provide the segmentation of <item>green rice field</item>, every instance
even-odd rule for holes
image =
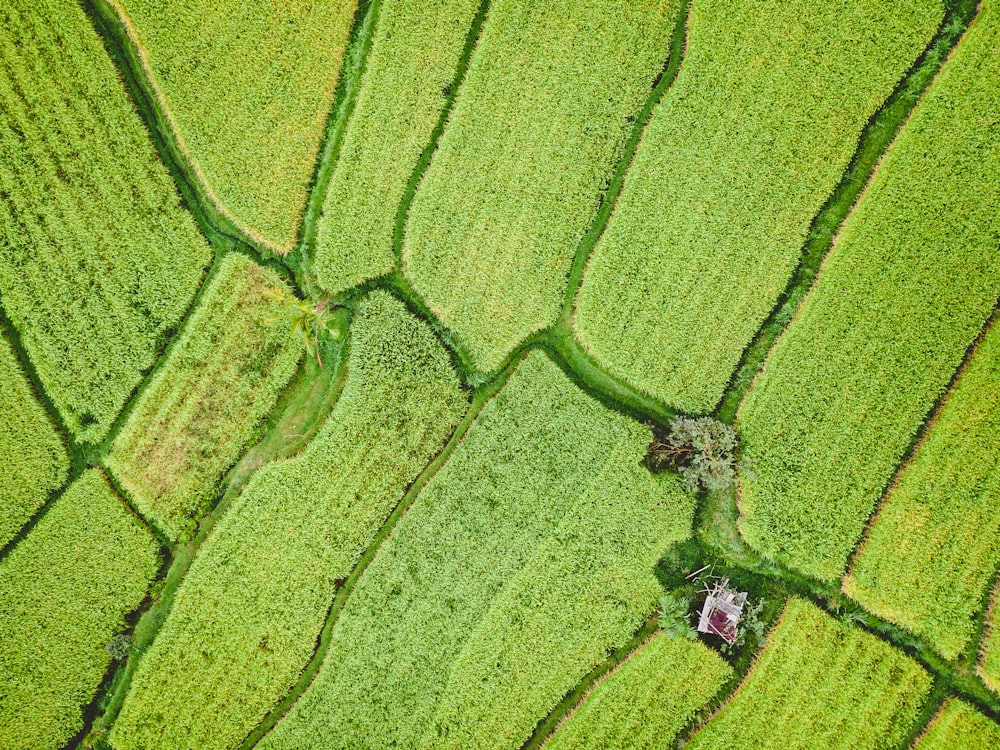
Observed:
[[[978,712],[966,703],[950,698],[915,745],[913,750],[950,750],[955,747],[965,750],[989,750],[1000,745],[1000,726]]]

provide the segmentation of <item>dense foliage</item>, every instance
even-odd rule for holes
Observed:
[[[397,262],[394,240],[397,213],[410,179],[448,101],[465,42],[481,0],[381,0],[374,33],[356,100],[326,197],[319,225],[314,267],[320,285],[332,294],[392,270]]]
[[[931,679],[920,666],[876,637],[840,623],[803,600],[794,599],[789,602],[780,621],[747,678],[729,702],[685,745],[692,750],[752,750],[778,746],[786,750],[888,750],[901,746],[930,689]]]
[[[688,412],[709,412],[722,395],[741,354],[781,294],[798,261],[812,219],[835,186],[855,151],[861,130],[935,32],[943,7],[938,0],[818,2],[811,0],[693,0],[690,19],[690,40],[680,75],[653,116],[605,235],[596,247],[579,296],[576,324],[581,339],[614,374]]]
[[[986,614],[984,635],[980,650],[980,662],[978,666],[978,672],[985,683],[995,692],[1000,693],[1000,584],[992,592],[990,605]]]
[[[105,647],[125,626],[125,616],[139,605],[160,562],[155,539],[114,494],[99,471],[93,469],[74,482],[0,566],[0,746],[7,750],[41,750],[62,748],[83,726],[83,713],[103,679],[111,657]]]
[[[258,424],[272,408],[280,391],[289,381],[302,354],[302,341],[292,335],[284,318],[283,304],[272,296],[272,289],[285,287],[279,276],[239,254],[227,255],[188,322],[183,335],[147,388],[115,441],[107,463],[142,512],[173,538],[194,527],[195,519],[214,501],[222,474],[239,458]]]
[[[733,487],[737,481],[737,469],[742,468],[748,474],[750,465],[736,459],[738,444],[738,435],[732,427],[710,417],[687,417],[679,416],[671,419],[667,433],[652,443],[648,460],[655,470],[669,469],[680,472],[688,492],[695,492],[701,489],[719,491]]]
[[[947,659],[955,659],[975,635],[975,618],[1000,562],[1000,325],[994,325],[957,383],[921,445],[884,502],[844,585],[844,590],[870,610],[927,638]]]
[[[994,307],[1000,287],[1000,181],[1000,76],[983,74],[1000,68],[1000,18],[994,5],[986,4],[882,161],[876,177],[844,226],[813,290],[775,348],[741,410],[739,422],[744,454],[756,458],[755,480],[744,484],[742,529],[749,542],[765,554],[828,581],[839,576],[870,515],[926,417]]]
[[[114,419],[180,319],[195,292],[212,254],[187,213],[180,208],[178,195],[93,28],[76,0],[11,0],[0,7],[0,249],[0,293],[7,314],[16,327],[40,377],[67,425],[83,440],[96,442],[105,436]]]
[[[177,141],[217,206],[256,242],[285,253],[294,243],[358,0],[256,2],[252,0],[108,0],[126,19],[129,34],[149,69],[159,103],[171,120]]]
[[[574,254],[598,208],[603,189],[623,151],[631,126],[668,54],[676,6],[663,0],[556,0],[542,4],[528,0],[493,0],[476,50],[447,127],[412,204],[403,251],[404,271],[440,321],[458,336],[479,370],[494,370],[524,337],[553,323],[559,311]]]
[[[673,476],[652,476],[640,463],[650,437],[649,429],[607,409],[584,394],[541,353],[526,358],[503,390],[485,406],[456,452],[423,491],[362,577],[335,625],[325,663],[313,683],[263,743],[263,748],[336,747],[520,748],[540,719],[612,649],[623,644],[654,608],[659,587],[651,569],[668,545],[689,535],[693,504]]]
[[[994,750],[1000,746],[1000,726],[964,702],[956,699],[949,699],[914,746],[914,750]]]
[[[48,415],[37,399],[6,337],[0,334],[0,489],[0,548],[7,544],[23,525],[57,488],[66,480],[69,464],[65,448]]]
[[[236,747],[289,689],[312,654],[337,584],[344,580],[406,488],[442,444],[468,406],[446,354],[429,329],[386,293],[377,292],[363,302],[352,327],[346,388],[320,432],[299,457],[266,466],[252,480],[205,544],[178,592],[168,620],[140,664],[111,738],[116,748],[195,747],[204,750]]]
[[[717,653],[700,642],[671,638],[665,634],[658,634],[599,683],[545,746],[547,750],[662,750],[669,747],[698,710],[713,697],[732,674],[732,670]]]

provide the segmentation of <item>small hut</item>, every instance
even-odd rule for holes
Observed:
[[[729,578],[723,578],[706,591],[707,595],[706,600],[702,609],[698,626],[698,631],[702,633],[713,634],[721,637],[731,644],[738,638],[738,628],[745,604],[748,596],[747,592],[737,592],[729,587]]]

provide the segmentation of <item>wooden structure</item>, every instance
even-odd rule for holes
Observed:
[[[748,595],[747,592],[737,592],[729,587],[729,578],[724,578],[704,591],[707,595],[701,614],[698,626],[698,632],[720,636],[729,643],[734,643],[738,636],[738,627]]]

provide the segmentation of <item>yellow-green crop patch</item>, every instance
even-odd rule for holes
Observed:
[[[282,303],[270,295],[277,289],[288,290],[278,275],[238,253],[226,256],[195,312],[191,315],[183,336],[146,389],[115,442],[107,463],[142,513],[175,539],[184,531],[193,529],[194,523],[215,498],[220,477],[242,454],[256,427],[273,406],[282,388],[289,382],[302,352],[302,340],[291,333]]]
[[[46,500],[67,478],[69,463],[65,448],[46,411],[38,401],[6,337],[0,334],[0,489],[0,548],[7,544]]]
[[[150,75],[153,87],[181,148],[216,207],[253,240],[278,252],[287,252],[294,245],[358,0],[283,0],[279,2],[259,2],[255,0],[106,0],[117,10]]]
[[[812,220],[850,162],[863,128],[934,34],[943,10],[940,0],[850,0],[846,2],[730,0],[693,0],[689,22],[690,40],[678,78],[653,115],[608,228],[595,249],[578,298],[576,325],[581,340],[611,371],[638,388],[688,412],[708,412],[718,402],[743,351],[779,297],[798,261]]]
[[[97,442],[105,437],[113,421],[185,311],[212,255],[180,199],[88,18],[75,0],[10,0],[0,8],[0,291],[6,313],[17,329],[41,379],[67,425],[82,441]]]
[[[1000,583],[992,593],[990,606],[986,615],[984,636],[981,646],[980,660],[978,671],[985,684],[995,692],[1000,693]]]
[[[8,750],[44,750],[61,748],[83,727],[83,709],[90,703],[106,672],[111,657],[106,648],[112,637],[125,628],[125,616],[140,604],[160,562],[156,540],[115,495],[99,471],[90,470],[74,482],[0,566],[0,746]]]
[[[928,674],[908,657],[874,636],[838,622],[804,600],[792,599],[748,677],[730,700],[685,746],[691,750],[754,750],[775,746],[788,750],[889,750],[900,746],[915,721],[932,683]]]
[[[975,618],[1000,562],[1000,422],[1000,325],[994,325],[957,383],[921,445],[882,505],[844,584],[844,590],[870,610],[927,638],[947,659],[955,659],[975,635]]]
[[[546,750],[660,750],[669,747],[697,711],[713,697],[732,674],[732,669],[716,652],[700,642],[671,637],[661,632],[600,683],[546,744]]]
[[[263,741],[262,748],[335,747],[520,748],[538,721],[612,649],[625,643],[653,609],[659,586],[651,570],[667,546],[689,535],[693,502],[673,476],[653,476],[640,464],[650,437],[649,429],[611,411],[578,390],[545,355],[535,352],[525,359],[500,393],[484,407],[460,446],[425,488],[362,576],[334,626],[326,659],[315,680],[287,715]]]
[[[429,142],[449,97],[466,40],[482,0],[382,0],[379,7],[373,41],[334,173],[331,178],[318,227],[315,270],[320,286],[334,294],[392,270],[397,262],[394,238],[397,213],[413,172]]]
[[[491,372],[523,338],[556,321],[574,254],[593,217],[637,115],[668,55],[677,5],[663,0],[557,0],[541,4],[527,0],[493,0],[476,50],[444,135],[412,203],[403,249],[404,272],[441,322],[457,336],[478,369]]]
[[[116,750],[161,747],[196,747],[202,750],[236,747],[288,691],[311,656],[338,582],[345,579],[405,490],[448,437],[468,405],[446,353],[427,326],[413,318],[398,301],[378,291],[363,302],[352,328],[346,389],[320,432],[299,457],[267,466],[254,477],[205,544],[179,590],[168,620],[141,662],[111,737]]]
[[[845,224],[812,291],[773,351],[741,410],[739,420],[745,455],[757,459],[754,479],[744,483],[741,528],[748,541],[765,555],[822,579],[838,579],[875,506],[926,417],[989,316],[1000,289],[1000,115],[1000,77],[986,72],[1000,68],[1000,20],[995,6],[987,2],[884,158],[869,188]]]
[[[956,699],[949,699],[921,737],[914,746],[914,750],[994,750],[1000,746],[1000,726],[964,702]]]

